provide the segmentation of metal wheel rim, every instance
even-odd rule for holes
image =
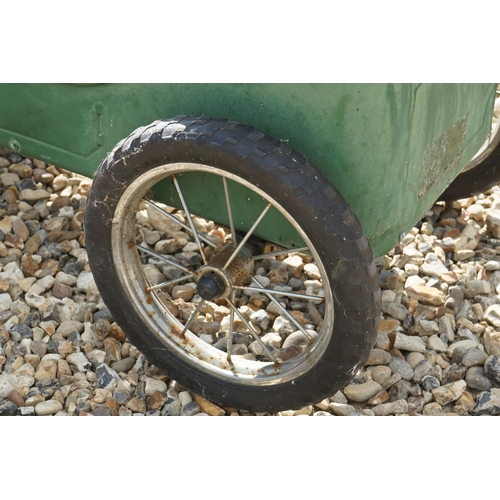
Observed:
[[[128,298],[128,304],[147,326],[149,331],[169,349],[184,361],[207,374],[238,383],[255,386],[268,385],[290,382],[309,371],[322,357],[331,339],[334,319],[333,300],[329,278],[317,253],[306,234],[283,207],[263,191],[240,177],[217,168],[195,163],[173,163],[156,167],[139,176],[125,190],[118,203],[112,222],[111,236],[113,259],[118,278]],[[267,201],[284,216],[304,240],[321,275],[325,299],[325,310],[322,328],[311,347],[291,360],[282,362],[278,367],[273,362],[252,361],[234,355],[228,363],[226,353],[203,341],[188,329],[183,340],[178,335],[185,325],[172,315],[160,301],[157,294],[145,292],[148,284],[143,272],[138,250],[131,242],[135,234],[135,214],[142,200],[153,185],[169,176],[174,176],[185,172],[205,172],[241,184]],[[203,217],[203,213],[196,216]]]

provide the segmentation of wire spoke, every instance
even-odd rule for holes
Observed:
[[[287,249],[280,251],[272,252],[264,254],[253,256],[253,260],[258,260],[276,256],[284,255],[288,253],[299,252],[309,251],[309,247],[301,247],[299,248],[293,248]]]
[[[254,330],[246,319],[230,300],[226,298],[226,302],[230,305],[231,310],[233,310],[240,319],[245,325],[254,339],[259,343],[266,353],[269,358],[277,365],[279,365],[279,361],[273,355]]]
[[[147,199],[142,200],[149,205],[154,209],[172,221],[180,225],[184,229],[192,233],[192,229],[187,225],[178,219],[173,215],[164,210],[154,202]],[[221,247],[206,237],[198,233],[199,238],[207,244],[214,248],[218,249]]]
[[[179,269],[192,276],[196,276],[196,273],[195,273],[184,266],[180,264],[175,261],[171,260],[166,256],[153,251],[147,248],[140,246],[135,247],[140,251],[157,258],[164,261],[169,264]]]
[[[271,202],[265,208],[258,218],[237,247],[229,258],[224,267],[226,270],[228,267],[236,257],[245,244],[252,234],[253,232],[271,207]]]
[[[294,325],[306,336],[310,342],[314,342],[314,338],[307,332],[287,309],[282,306],[280,302],[275,299],[268,291],[268,290],[263,287],[253,276],[252,281],[259,286],[259,291],[265,295],[271,300]]]
[[[148,287],[146,290],[148,292],[154,291],[168,286],[174,284],[182,282],[189,279],[191,279],[194,277],[191,275],[186,275],[188,276],[183,276],[169,281],[163,282],[159,284]]]
[[[303,294],[291,292],[281,291],[266,288],[265,291],[266,292],[274,295],[291,297],[299,299],[318,301],[325,301],[324,297]],[[234,290],[235,289],[246,291],[253,291],[259,293],[264,289],[255,287],[247,286],[234,286]]]
[[[186,323],[182,332],[181,331],[181,336],[184,336],[189,327],[196,318],[199,313],[205,302],[206,301],[202,298],[191,315]]]
[[[231,307],[230,312],[230,327],[227,338],[227,359],[230,363],[231,361],[231,351],[233,343],[234,331],[234,311]],[[234,304],[236,294],[234,291],[231,298]]]
[[[198,233],[195,228],[192,218],[183,196],[177,179],[175,175],[172,178],[176,189],[182,204],[185,212],[194,237],[200,253],[205,264],[208,262],[201,244]]]
[[[232,211],[227,180],[225,177],[222,177],[223,181],[225,195],[229,221],[231,234],[233,242],[233,246],[237,244],[235,227],[234,228],[234,223],[232,215]]]

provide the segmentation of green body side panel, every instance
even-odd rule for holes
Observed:
[[[77,173],[91,177],[107,153],[121,140],[138,127],[159,119],[185,114],[226,117],[238,122],[250,124],[267,133],[287,141],[290,147],[305,155],[345,197],[360,221],[377,257],[396,245],[399,234],[408,231],[422,216],[482,145],[490,128],[496,84],[428,84],[109,84],[87,85],[63,84],[0,84],[0,144]],[[284,242],[291,236],[279,234],[279,224],[272,217],[266,228],[268,240]]]

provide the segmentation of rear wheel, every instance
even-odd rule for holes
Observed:
[[[500,183],[500,121],[499,117],[500,109],[500,84],[497,89],[497,95],[492,122],[492,128],[488,138],[474,158],[466,165],[464,169],[450,185],[441,196],[440,200],[448,202],[470,197],[483,192]]]
[[[105,302],[128,337],[149,360],[187,388],[221,405],[258,411],[274,411],[296,408],[322,400],[344,386],[364,364],[374,343],[379,315],[378,275],[368,241],[344,199],[312,165],[280,141],[250,127],[223,120],[195,117],[160,121],[138,130],[119,144],[100,167],[94,179],[85,220],[86,243],[94,277]]]

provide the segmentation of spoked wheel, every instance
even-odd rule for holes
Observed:
[[[105,302],[126,334],[149,360],[187,388],[221,405],[258,411],[274,411],[301,407],[330,396],[348,382],[365,361],[375,339],[379,314],[378,276],[369,245],[344,199],[312,165],[281,142],[250,127],[225,120],[185,117],[157,122],[138,130],[116,147],[97,172],[89,198],[85,224],[87,249],[95,279]]]

